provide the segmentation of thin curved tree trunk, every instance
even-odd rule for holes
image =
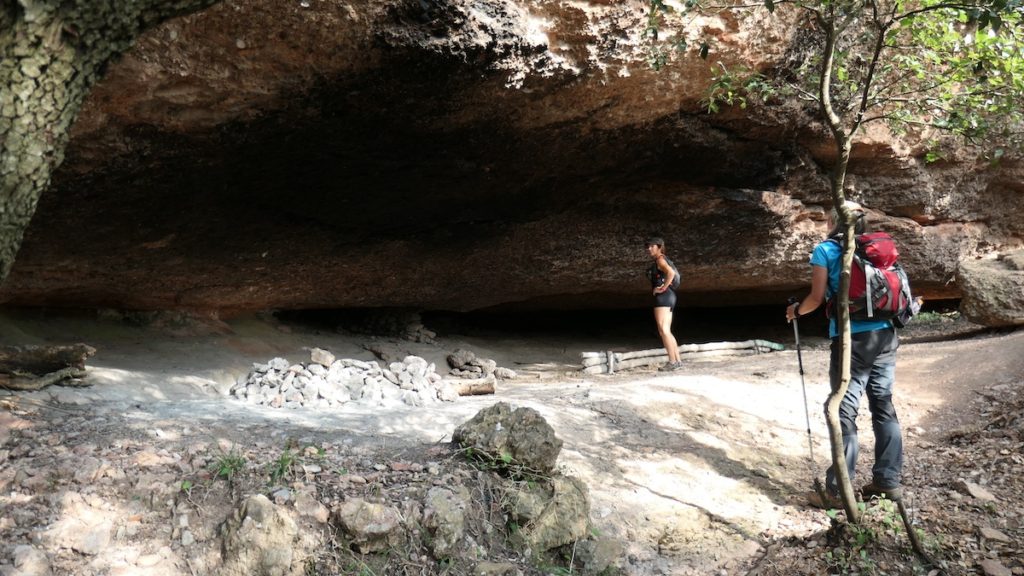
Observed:
[[[848,522],[855,524],[860,522],[860,514],[846,464],[843,436],[839,414],[840,405],[849,387],[851,371],[851,337],[849,311],[849,295],[850,273],[854,250],[854,221],[845,206],[844,184],[852,145],[852,134],[856,127],[848,134],[832,104],[831,91],[832,71],[838,34],[834,23],[818,14],[818,21],[825,34],[825,42],[819,87],[819,100],[820,110],[832,134],[837,153],[837,159],[830,176],[830,186],[833,203],[846,230],[843,246],[840,280],[837,296],[837,311],[836,322],[840,337],[840,351],[841,363],[838,381],[830,382],[830,394],[826,402],[826,421],[829,434],[833,468]]]
[[[208,7],[220,0],[71,0],[0,0],[0,181],[0,286],[6,280],[42,193],[49,187],[52,174],[62,161],[70,129],[88,92],[111,60],[126,51],[143,31],[170,18]]]

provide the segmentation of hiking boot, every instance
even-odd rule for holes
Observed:
[[[902,489],[899,485],[888,488],[883,488],[873,481],[865,485],[861,488],[861,492],[865,501],[875,498],[885,498],[895,502],[902,498]]]
[[[681,368],[682,364],[681,362],[668,362],[657,369],[663,372],[673,371]]]
[[[810,506],[824,510],[835,509],[843,509],[843,505],[839,496],[826,491],[824,501],[817,491],[810,491],[807,496],[807,502]]]

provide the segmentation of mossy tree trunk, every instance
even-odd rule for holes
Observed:
[[[42,193],[49,185],[52,173],[61,163],[71,127],[86,95],[103,73],[108,63],[128,49],[143,31],[168,19],[216,4],[217,0],[0,0],[0,166],[0,286],[6,280]]]

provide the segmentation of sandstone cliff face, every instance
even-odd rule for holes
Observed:
[[[798,109],[783,106],[706,115],[700,105],[709,64],[689,58],[656,73],[645,63],[643,2],[470,1],[232,1],[150,31],[91,94],[75,127],[67,159],[41,203],[0,301],[16,304],[224,310],[398,306],[425,309],[470,310],[505,304],[533,307],[618,307],[646,305],[644,236],[658,230],[684,275],[683,300],[688,305],[735,305],[777,302],[807,284],[807,254],[824,233],[824,210],[830,203],[823,171],[832,153],[822,131]],[[856,197],[900,240],[916,289],[931,298],[959,298],[958,261],[1019,245],[1024,233],[1024,168],[1015,163],[988,164],[961,154],[927,165],[921,149],[874,129],[855,148],[849,184]],[[787,51],[791,21],[756,17],[703,22],[721,52],[755,67],[768,66]]]

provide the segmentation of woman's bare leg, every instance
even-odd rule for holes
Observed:
[[[680,361],[677,342],[671,331],[672,320],[673,316],[672,310],[668,307],[654,307],[654,313],[655,319],[660,337],[667,352],[670,363],[675,363]]]

